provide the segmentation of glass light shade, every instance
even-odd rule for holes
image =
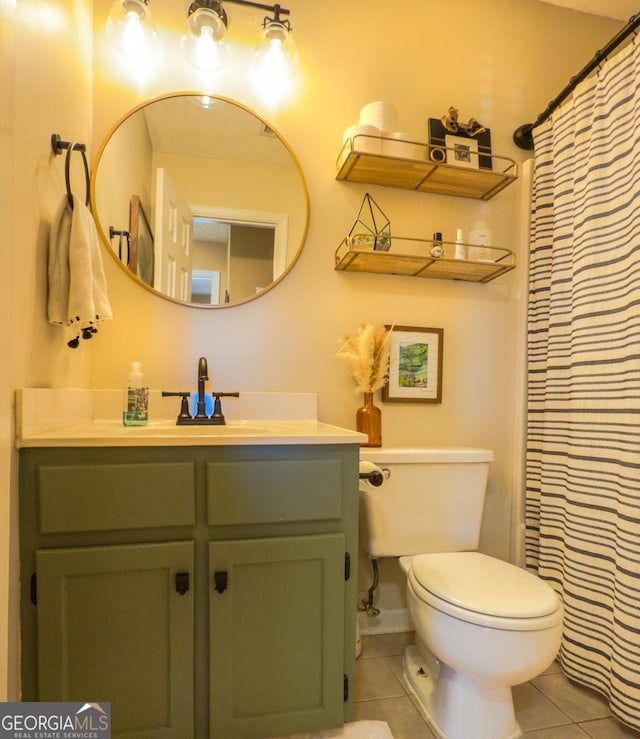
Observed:
[[[286,91],[291,80],[298,73],[298,55],[297,48],[291,34],[281,22],[272,20],[266,24],[262,42],[255,54],[254,61],[254,72],[259,90],[267,96],[277,97]]]
[[[211,35],[214,41],[218,41],[223,38],[226,31],[226,15],[220,15],[221,9],[219,12],[215,9],[204,6],[200,7],[196,7],[193,11],[189,12],[187,24],[189,32],[196,36],[200,35],[204,31]]]
[[[223,39],[226,29],[226,23],[218,14],[207,8],[200,8],[189,14],[186,31],[181,39],[184,52],[191,64],[204,71],[219,71],[227,64],[229,53],[229,46]]]
[[[106,33],[111,42],[124,54],[131,59],[143,59],[150,58],[157,51],[157,35],[151,12],[145,0],[116,0],[112,6],[106,25]]]

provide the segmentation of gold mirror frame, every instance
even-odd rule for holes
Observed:
[[[272,126],[253,110],[234,100],[221,96],[204,96],[203,93],[187,91],[161,95],[143,102],[127,112],[113,125],[98,148],[93,164],[90,181],[90,201],[99,234],[108,251],[122,270],[132,279],[148,291],[171,302],[185,306],[208,309],[228,308],[255,300],[271,290],[285,278],[299,258],[306,239],[309,223],[309,196],[306,181],[300,164],[295,154],[287,142]],[[289,157],[299,180],[300,190],[298,194],[300,214],[298,218],[301,226],[295,231],[300,233],[299,245],[290,247],[291,256],[282,270],[271,282],[258,292],[244,296],[236,300],[214,304],[185,301],[164,292],[149,284],[130,269],[117,253],[109,236],[112,227],[115,234],[125,230],[121,224],[117,224],[118,230],[103,221],[97,201],[97,186],[100,176],[100,164],[106,161],[105,153],[121,126],[136,114],[147,109],[152,105],[176,98],[201,99],[205,97],[212,102],[214,110],[220,103],[231,106],[240,114],[244,113],[256,120],[256,125],[277,139]],[[127,227],[127,249],[131,248],[130,238],[133,237],[135,247],[141,232],[133,223],[131,227]],[[135,211],[145,213],[140,208],[140,199],[137,193],[131,192],[129,196],[131,200],[130,214]],[[151,214],[147,212],[143,221],[148,222]]]

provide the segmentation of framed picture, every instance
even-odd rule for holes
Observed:
[[[128,267],[132,272],[148,285],[153,286],[154,278],[154,237],[149,222],[138,195],[132,195],[130,202],[130,217],[129,221],[130,249]]]
[[[382,390],[382,400],[390,402],[409,402],[442,403],[443,328],[425,328],[409,326],[386,326],[392,331],[390,341],[390,363],[388,380]]]
[[[447,130],[439,119],[429,118],[428,123],[428,137],[430,148],[430,157],[434,162],[479,169],[492,169],[491,148],[491,134],[489,128],[474,136],[470,136],[461,130],[455,134]]]
[[[447,163],[455,166],[466,167],[474,169],[479,169],[478,149],[478,142],[472,138],[467,138],[451,134],[445,136]]]

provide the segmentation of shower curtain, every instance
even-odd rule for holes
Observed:
[[[635,40],[602,65],[597,74],[581,83],[568,101],[534,131],[535,159],[532,207],[528,333],[528,394],[525,517],[526,564],[557,589],[565,605],[565,621],[559,659],[564,673],[607,697],[613,715],[640,730],[640,56]]]

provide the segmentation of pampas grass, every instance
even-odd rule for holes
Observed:
[[[355,336],[351,337],[347,335],[339,341],[339,349],[336,356],[346,361],[350,367],[351,373],[357,385],[357,389],[362,392],[374,392],[384,385],[388,375],[391,331],[382,326],[375,328],[371,325],[361,324]]]

